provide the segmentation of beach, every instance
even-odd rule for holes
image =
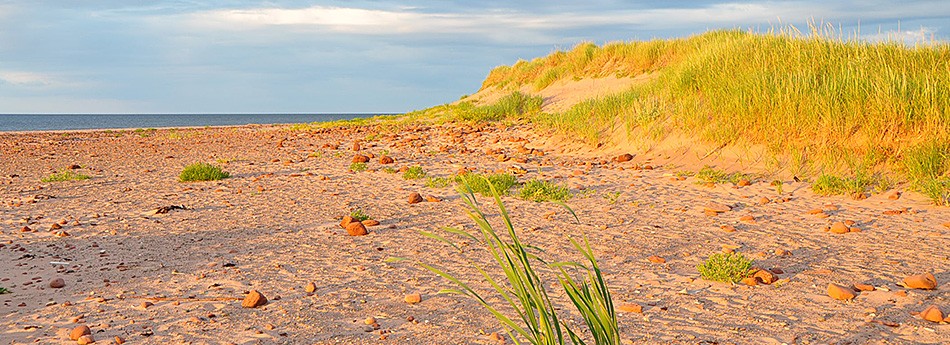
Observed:
[[[727,183],[709,185],[677,172],[700,169],[667,156],[612,148],[579,150],[566,139],[524,124],[466,124],[408,125],[396,130],[373,126],[293,131],[285,125],[119,131],[0,133],[0,285],[13,293],[0,295],[0,344],[73,344],[69,332],[86,324],[97,343],[110,344],[118,337],[131,344],[511,344],[501,324],[472,298],[437,292],[457,286],[420,266],[420,262],[448,270],[486,294],[491,288],[469,264],[474,261],[496,276],[502,275],[473,241],[439,231],[448,225],[476,231],[458,191],[426,185],[426,179],[404,179],[398,169],[418,165],[431,177],[451,178],[460,171],[513,173],[520,183],[534,178],[568,187],[573,195],[566,203],[578,218],[556,203],[527,201],[509,195],[502,198],[522,241],[540,248],[549,261],[582,260],[568,239],[588,239],[617,305],[639,306],[641,311],[617,312],[624,344],[937,344],[950,337],[950,324],[927,321],[916,315],[932,304],[950,312],[950,227],[950,211],[904,189],[883,191],[858,201],[846,196],[817,197],[808,183],[784,179],[780,193],[770,179],[753,179],[746,187]],[[751,286],[703,280],[696,269],[710,254],[735,251],[754,259],[754,265],[773,274],[776,281]],[[217,164],[232,175],[224,180],[182,183],[177,177],[185,166],[197,162]],[[349,236],[340,219],[357,209],[379,222],[364,236]],[[551,274],[550,296],[573,328],[584,323]],[[871,286],[845,302],[827,294],[828,284]],[[937,277],[935,290],[902,287],[904,277],[928,273]],[[65,169],[91,177],[81,181],[41,182],[43,178]],[[255,308],[241,307],[247,292],[258,291],[269,301]],[[487,196],[477,196],[484,211],[497,223],[499,213]],[[353,172],[349,168],[356,154],[368,156],[367,171]],[[459,246],[460,250],[419,233],[438,232]],[[836,222],[851,224],[846,234],[826,231]],[[409,194],[418,193],[427,200],[410,205]],[[406,303],[407,294],[421,297],[419,303]],[[381,165],[380,156],[390,156],[395,162]],[[60,277],[65,286],[50,287]]]

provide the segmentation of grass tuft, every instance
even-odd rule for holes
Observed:
[[[8,289],[3,287],[0,287],[0,294],[8,294],[13,292]]]
[[[740,253],[718,253],[711,255],[702,265],[696,266],[703,279],[722,282],[735,283],[746,277],[751,269],[753,260],[747,258]]]
[[[428,177],[426,182],[426,186],[432,188],[445,188],[449,186],[453,183],[452,179],[444,177]]]
[[[354,210],[350,212],[350,217],[357,221],[361,222],[371,218],[360,209],[359,208]]]
[[[834,195],[854,195],[866,192],[869,188],[881,183],[880,179],[870,177],[863,173],[850,177],[839,177],[834,175],[826,174],[820,175],[812,185],[813,191],[817,194],[825,196]]]
[[[718,184],[725,183],[730,183],[737,184],[742,180],[747,180],[751,181],[754,177],[752,175],[740,173],[727,173],[724,171],[716,169],[710,166],[705,166],[695,174],[695,177],[701,181],[706,183],[710,182]]]
[[[410,167],[404,172],[402,177],[407,180],[418,179],[425,178],[427,174],[422,167],[418,166]]]
[[[64,169],[57,173],[54,173],[48,176],[41,179],[41,182],[54,182],[71,181],[86,180],[91,178],[90,176],[80,173],[75,172],[67,169]]]
[[[455,176],[455,180],[459,187],[468,187],[472,192],[487,196],[491,196],[494,190],[503,195],[507,195],[510,188],[517,184],[517,177],[511,174],[506,173],[485,175],[476,173],[466,173]]]
[[[362,162],[354,162],[356,163],[351,163],[349,167],[349,170],[353,172],[362,172],[367,170],[368,168],[367,164]]]
[[[180,182],[205,181],[220,180],[231,176],[228,172],[223,171],[221,167],[212,164],[204,163],[195,163],[185,167],[178,177]]]
[[[573,197],[568,188],[546,181],[533,179],[526,182],[519,191],[519,196],[521,199],[538,202],[550,201],[563,202]]]

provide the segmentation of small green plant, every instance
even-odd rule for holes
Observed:
[[[742,180],[751,180],[752,176],[747,174],[739,173],[727,173],[709,166],[705,166],[695,175],[701,182],[706,183],[710,182],[718,184],[727,182],[735,184]]]
[[[412,166],[407,169],[403,174],[403,178],[407,180],[418,179],[424,178],[427,175],[423,168],[419,166]]]
[[[864,193],[870,187],[876,184],[877,180],[864,174],[859,174],[852,177],[840,177],[828,174],[821,174],[812,185],[813,191],[817,194],[825,196],[832,195],[854,195],[860,193]]]
[[[350,217],[357,221],[361,222],[371,218],[360,209],[358,208],[350,212]]]
[[[362,162],[357,162],[355,163],[351,163],[349,167],[349,170],[353,172],[362,172],[367,170],[367,164]]]
[[[432,188],[443,188],[447,187],[452,184],[453,180],[449,178],[441,177],[428,177],[426,182],[426,186]]]
[[[391,167],[387,167],[383,169],[383,172],[390,174],[394,174],[397,173],[397,170]]]
[[[615,204],[618,200],[622,193],[618,191],[616,192],[608,192],[603,195],[603,197],[607,200],[609,204]]]
[[[774,186],[777,193],[777,194],[782,195],[783,193],[783,188],[784,182],[781,180],[776,179],[771,182],[771,185]]]
[[[542,180],[533,179],[526,182],[519,191],[519,196],[521,199],[538,202],[551,201],[563,202],[571,198],[572,196],[569,189],[551,182]]]
[[[927,179],[916,183],[914,188],[932,200],[937,206],[950,206],[950,177]]]
[[[85,180],[90,179],[90,176],[80,173],[75,172],[67,169],[64,169],[57,173],[54,173],[46,177],[41,179],[41,182],[53,182],[72,181]]]
[[[505,173],[486,175],[475,173],[466,173],[455,176],[455,180],[459,187],[465,187],[470,188],[472,192],[486,196],[490,196],[493,189],[502,195],[507,195],[510,188],[517,184],[517,177],[509,173]]]
[[[702,265],[696,266],[703,279],[722,282],[733,283],[738,282],[747,276],[752,267],[753,260],[747,258],[740,253],[718,253],[711,255]]]
[[[231,176],[228,172],[223,171],[221,167],[212,164],[204,163],[195,163],[185,167],[179,176],[179,182],[205,181],[220,180]]]
[[[7,289],[8,288],[0,287],[0,288],[0,294],[8,294],[13,292]]]
[[[576,344],[584,344],[583,340],[564,322],[559,319],[555,305],[548,294],[546,282],[533,264],[540,264],[554,270],[560,284],[583,318],[596,345],[620,345],[619,328],[610,292],[587,240],[582,245],[571,239],[571,243],[586,259],[586,266],[576,262],[559,262],[547,264],[527,249],[535,248],[523,243],[519,238],[497,190],[493,189],[490,182],[485,180],[500,211],[506,234],[504,238],[493,227],[484,213],[478,208],[474,193],[463,194],[463,199],[469,207],[468,215],[478,224],[479,233],[472,234],[458,228],[445,228],[446,232],[463,237],[482,246],[503,273],[506,281],[498,281],[474,260],[469,259],[470,264],[518,316],[514,320],[495,307],[480,293],[454,276],[430,265],[419,263],[426,269],[454,283],[460,289],[444,289],[439,292],[464,295],[474,299],[496,318],[501,323],[512,339],[522,338],[535,345],[548,345],[565,344],[567,339]],[[458,250],[458,246],[441,235],[420,231],[423,235],[447,243]],[[567,269],[583,272],[581,280],[576,280]],[[469,185],[466,190],[472,190]]]

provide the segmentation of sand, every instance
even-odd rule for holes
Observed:
[[[912,192],[892,201],[885,192],[863,200],[814,196],[805,182],[785,181],[782,196],[765,179],[740,188],[727,183],[708,188],[691,178],[681,181],[672,177],[686,166],[671,166],[637,151],[630,162],[612,162],[613,154],[565,150],[564,139],[541,133],[528,126],[471,128],[450,125],[414,128],[398,133],[379,133],[373,128],[289,132],[285,126],[253,126],[149,132],[0,133],[0,285],[13,293],[0,295],[0,344],[74,344],[67,335],[76,325],[88,325],[98,343],[111,343],[116,335],[131,344],[500,344],[488,334],[504,329],[471,298],[436,293],[454,285],[417,265],[421,261],[453,272],[482,292],[490,289],[468,265],[468,259],[489,266],[489,259],[475,244],[447,235],[462,247],[462,252],[418,233],[453,225],[475,230],[458,195],[450,188],[429,188],[423,180],[406,180],[382,169],[421,165],[430,176],[450,177],[463,167],[486,171],[524,171],[518,181],[540,178],[568,185],[576,195],[567,203],[578,215],[579,223],[559,205],[504,198],[523,241],[546,250],[542,256],[551,261],[581,259],[567,239],[588,236],[617,303],[641,305],[642,313],[620,312],[619,319],[624,344],[936,344],[950,339],[950,326],[913,316],[932,304],[950,312],[950,235],[950,210],[929,205]],[[756,259],[756,266],[781,272],[776,283],[751,287],[702,280],[696,268],[707,256],[730,248]],[[176,180],[181,169],[192,162],[217,162],[233,175],[221,181],[181,183]],[[348,236],[339,219],[357,207],[379,222],[366,236]],[[845,303],[826,294],[829,282],[847,287],[860,282],[876,287]],[[898,284],[905,276],[933,272],[939,284],[935,290],[905,289]],[[40,178],[75,164],[91,180],[42,183]],[[374,153],[367,172],[348,172],[356,140],[361,141],[361,154]],[[552,295],[570,325],[583,323],[551,279]],[[241,308],[241,301],[250,290],[260,291],[270,302],[258,308]],[[839,234],[822,231],[834,221],[852,220],[861,231]],[[731,206],[731,210],[711,217],[703,212],[708,201]],[[407,204],[411,192],[434,196],[443,201]],[[186,207],[158,214],[148,211],[173,204]],[[381,166],[377,157],[386,151],[396,163]],[[53,223],[63,223],[64,238],[49,231]],[[421,302],[409,305],[404,299],[407,294],[420,294]],[[50,281],[62,277],[65,287],[50,288]],[[502,163],[489,149],[496,149],[510,159]],[[494,221],[498,213],[482,198]],[[827,218],[807,213],[822,208]],[[665,263],[651,263],[650,256],[662,257]],[[379,327],[364,324],[372,316]],[[314,294],[304,290],[313,281]]]

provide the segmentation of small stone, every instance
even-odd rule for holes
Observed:
[[[63,278],[54,278],[49,282],[49,286],[52,288],[61,288],[65,286],[65,282]]]
[[[114,339],[115,344],[116,344],[120,345],[125,343],[125,340],[122,338],[118,336],[115,336]]]
[[[655,255],[648,257],[648,260],[653,263],[660,264],[664,263],[667,261],[663,258]]]
[[[946,222],[941,225],[947,228],[950,229],[950,222]]]
[[[362,222],[364,226],[376,226],[380,224],[380,222],[376,220],[370,219],[366,219],[368,220],[362,221]]]
[[[90,344],[95,343],[95,340],[91,334],[89,335],[84,335],[78,338],[77,340],[77,344],[82,345]]]
[[[422,202],[424,200],[422,196],[418,193],[413,193],[409,194],[408,203],[410,204],[414,204]]]
[[[369,234],[363,223],[358,221],[353,221],[348,224],[346,228],[347,233],[351,236],[361,236]]]
[[[273,324],[269,323],[268,323],[264,325],[264,328],[267,330],[274,330],[276,328]]]
[[[359,142],[354,142],[353,145],[353,151],[359,151],[361,150],[361,146]]]
[[[265,296],[256,290],[250,291],[242,302],[242,308],[255,308],[266,304],[267,300]]]
[[[304,289],[306,293],[314,293],[316,290],[316,286],[314,282],[309,282],[305,287],[305,289]]]
[[[365,163],[369,162],[370,158],[366,156],[357,154],[357,155],[354,156],[352,160],[352,163]]]
[[[409,294],[404,297],[404,301],[409,304],[416,304],[420,302],[421,302],[421,295],[419,294]]]
[[[812,209],[807,212],[807,214],[814,215],[821,214],[825,212],[822,209],[818,208],[814,209]]]
[[[766,197],[763,197],[758,200],[758,203],[762,205],[770,203],[771,201],[770,199]]]
[[[755,223],[755,217],[751,215],[747,215],[740,217],[740,219],[739,220],[746,223]]]
[[[873,285],[867,284],[857,283],[853,285],[854,290],[857,291],[872,291],[875,289]]]
[[[925,320],[938,323],[944,320],[944,316],[942,312],[939,308],[934,305],[933,304],[919,313],[919,316]]]
[[[140,304],[140,308],[143,309],[147,309],[149,307],[155,305],[151,302],[145,301]]]
[[[737,230],[734,226],[728,225],[722,225],[721,228],[724,231],[729,233],[736,232]]]
[[[388,156],[381,156],[380,159],[380,164],[392,164],[394,163],[394,159]]]
[[[763,269],[759,269],[753,274],[753,278],[754,278],[760,282],[768,285],[773,283],[778,279],[772,272]]]
[[[62,227],[61,225],[57,223],[53,223],[50,227],[50,231],[62,229]]]
[[[851,290],[841,286],[833,283],[829,283],[828,287],[827,292],[829,296],[835,299],[842,300],[849,300],[853,299],[856,295]]]
[[[90,335],[91,331],[89,327],[85,325],[81,325],[74,328],[70,331],[69,336],[71,340],[77,340],[81,337],[85,335]]]
[[[710,202],[705,205],[704,206],[704,211],[709,211],[717,213],[722,213],[730,211],[733,208],[730,206],[721,204],[713,202]]]
[[[888,195],[888,199],[893,200],[898,200],[901,196],[902,193],[899,191],[894,191]]]
[[[638,304],[632,303],[625,303],[620,305],[617,309],[622,312],[635,313],[641,313],[642,315],[642,306]]]
[[[22,232],[31,232],[34,230],[32,229],[27,226],[23,226],[20,230]]]
[[[737,186],[742,187],[751,185],[751,182],[748,180],[744,179],[739,181],[738,180]]]
[[[373,316],[369,316],[364,320],[364,324],[368,325],[372,325],[377,323],[377,321]]]
[[[427,202],[440,202],[443,200],[433,195],[426,195],[425,199],[426,199]]]
[[[903,280],[904,286],[908,288],[919,289],[931,290],[936,288],[937,284],[936,279],[930,272],[925,274],[917,275],[907,277]]]
[[[772,269],[768,270],[774,274],[784,274],[784,270],[780,269],[782,268],[770,268]],[[777,253],[777,251],[775,252]],[[777,255],[779,254],[775,254]]]
[[[758,283],[757,279],[756,279],[753,277],[746,277],[742,279],[741,282],[742,283],[749,286],[756,286]]]
[[[850,229],[842,222],[834,222],[829,230],[829,231],[836,234],[842,234],[850,232]]]
[[[347,215],[343,217],[340,224],[341,228],[342,228],[346,229],[349,224],[354,221],[355,221],[354,218],[348,215]]]
[[[635,157],[634,156],[628,153],[626,153],[615,157],[614,161],[615,160],[617,162],[626,162],[631,160]]]

